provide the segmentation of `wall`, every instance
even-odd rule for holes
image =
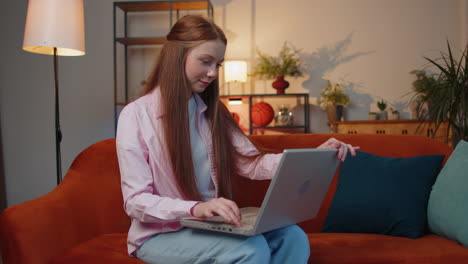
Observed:
[[[1,111],[3,153],[7,204],[14,205],[35,198],[52,190],[56,185],[53,86],[53,57],[26,52],[21,49],[22,45],[27,4],[26,0],[6,1],[0,11],[0,24],[2,35],[0,54],[2,61],[0,65]],[[59,57],[59,73],[61,124],[63,134],[62,149],[62,169],[65,174],[75,156],[89,145],[103,139],[114,137],[113,98],[112,1],[85,1],[86,56],[77,57]]]
[[[410,91],[412,78],[408,71],[423,67],[425,63],[423,56],[437,57],[439,50],[444,50],[446,38],[457,48],[464,47],[467,38],[466,29],[467,8],[465,0],[440,1],[434,0],[353,0],[298,0],[292,1],[270,0],[214,0],[216,22],[224,28],[230,41],[225,59],[246,59],[252,64],[256,48],[271,54],[276,54],[286,39],[301,50],[301,55],[309,64],[306,77],[291,81],[291,88],[286,92],[308,92],[313,100],[318,96],[325,79],[344,83],[352,96],[353,104],[347,110],[347,119],[363,119],[378,99],[384,99],[402,108],[405,99],[404,95]],[[33,54],[21,50],[27,4],[27,0],[5,1],[0,12],[0,28],[2,35],[0,54],[0,107],[1,135],[7,204],[12,205],[26,201],[47,193],[55,187],[55,149],[53,103],[53,73],[52,56]],[[60,57],[59,64],[61,116],[64,138],[62,144],[62,166],[65,173],[77,154],[92,143],[114,136],[113,97],[112,0],[85,0],[86,55],[81,57]],[[317,107],[312,107],[312,132],[327,132],[324,115]],[[245,86],[254,92],[270,92],[269,81],[253,81]]]
[[[5,177],[3,160],[3,151],[0,151],[0,213],[7,207],[6,200],[6,194]],[[1,138],[1,121],[0,124],[0,150],[3,150]]]
[[[290,93],[296,92],[309,93],[311,102],[316,102],[327,80],[343,84],[346,92],[351,96],[352,103],[345,110],[345,120],[365,120],[369,111],[377,111],[376,101],[382,99],[388,102],[390,106],[399,110],[403,119],[410,119],[410,110],[406,107],[411,95],[411,83],[415,77],[408,73],[415,69],[421,69],[427,66],[427,62],[423,57],[438,58],[441,50],[446,50],[446,40],[449,40],[455,50],[463,49],[467,38],[466,23],[467,12],[466,1],[406,0],[384,1],[362,0],[347,1],[339,0],[298,0],[286,2],[279,0],[237,0],[226,3],[227,15],[225,30],[236,37],[229,45],[226,59],[245,57],[251,64],[254,60],[249,55],[255,47],[267,54],[276,55],[286,40],[300,51],[300,56],[304,59],[306,76],[295,79],[288,78],[292,85],[285,92]],[[329,132],[324,113],[317,107],[311,106],[311,130],[316,133]],[[270,86],[273,80],[255,81],[254,93],[275,93]],[[254,29],[245,25],[245,21],[255,23]],[[255,33],[255,41],[251,43],[251,32]],[[252,2],[255,6],[255,13],[251,16]],[[248,82],[247,86],[252,87]]]

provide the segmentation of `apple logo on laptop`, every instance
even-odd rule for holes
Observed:
[[[302,195],[303,194],[309,189],[310,185],[310,179],[307,179],[307,180],[303,182],[299,188],[299,195]]]

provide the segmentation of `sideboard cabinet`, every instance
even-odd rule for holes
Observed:
[[[422,122],[417,120],[370,120],[368,121],[340,121],[330,122],[331,132],[341,134],[379,134],[402,135],[419,135],[434,138],[445,143],[449,143],[452,135],[451,131],[448,131],[448,123],[441,123],[436,132],[435,127],[435,122],[427,121]]]

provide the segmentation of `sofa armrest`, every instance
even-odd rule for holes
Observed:
[[[67,206],[69,197],[56,190],[47,195],[37,199],[5,209],[0,218],[0,230],[2,238],[0,242],[3,257],[5,264],[10,263],[46,263],[54,256],[80,240],[78,224],[74,218],[73,209]]]
[[[70,248],[101,234],[114,233],[127,233],[130,223],[129,217],[124,213],[122,195],[120,189],[120,177],[115,150],[115,140],[106,140],[95,144],[82,152],[74,161],[65,177],[63,182],[51,192],[39,198],[5,209],[0,216],[0,247],[4,264],[15,263],[49,263],[53,257]]]

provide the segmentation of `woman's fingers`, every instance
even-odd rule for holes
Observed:
[[[230,223],[240,227],[240,222],[241,218],[240,215],[240,211],[238,207],[234,202],[224,198],[216,198],[209,201],[200,203],[195,205],[194,212],[195,212],[194,216],[201,218],[206,218],[211,217],[215,215],[218,215],[223,218],[226,223]]]
[[[358,146],[352,146],[351,144],[347,144],[334,138],[330,138],[325,142],[317,148],[332,148],[337,149],[337,157],[340,161],[344,162],[347,156],[348,152],[353,156],[357,155],[356,154],[356,150],[360,149],[360,147]]]
[[[356,150],[360,149],[360,147],[358,146],[353,146],[349,144],[348,143],[348,148],[350,153],[351,153],[352,156],[355,156],[356,154]]]

